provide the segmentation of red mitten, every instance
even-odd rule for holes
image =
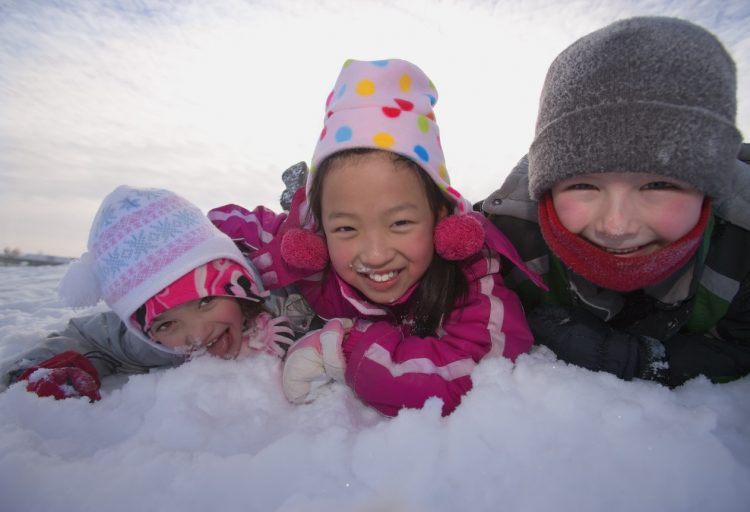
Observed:
[[[20,375],[19,380],[28,380],[27,390],[35,393],[41,397],[51,396],[58,400],[73,397],[87,396],[92,402],[100,399],[99,390],[101,383],[96,369],[86,357],[74,351],[66,351],[29,368]]]

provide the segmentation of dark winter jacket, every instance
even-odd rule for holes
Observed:
[[[561,360],[597,371],[606,371],[628,380],[635,377],[655,380],[674,387],[701,373],[716,382],[728,381],[750,373],[750,166],[738,160],[735,169],[734,196],[716,207],[699,252],[687,264],[661,283],[634,292],[622,293],[600,288],[572,272],[550,251],[541,234],[537,218],[537,202],[529,200],[527,170],[528,162],[525,156],[508,177],[502,187],[482,203],[483,212],[510,238],[529,267],[542,275],[549,288],[548,293],[535,286],[509,264],[506,285],[517,291],[522,300],[536,342],[550,347]],[[750,156],[750,146],[745,144],[739,158]]]

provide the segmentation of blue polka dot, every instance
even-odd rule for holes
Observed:
[[[336,131],[335,138],[336,142],[346,142],[352,138],[352,129],[348,126],[342,126]]]
[[[431,106],[435,106],[437,100],[436,100],[435,96],[429,94],[425,94],[428,96]]]
[[[416,145],[413,150],[424,162],[429,162],[429,154],[427,150],[422,146],[420,145]]]
[[[376,61],[372,61],[372,64],[379,67],[384,67],[388,65],[389,61],[390,60],[380,60]]]
[[[345,94],[346,90],[346,84],[342,84],[342,85],[339,89],[336,96],[338,98],[340,98]]]

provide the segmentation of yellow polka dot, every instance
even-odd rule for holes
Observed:
[[[369,96],[375,93],[375,83],[371,80],[367,79],[363,79],[358,82],[356,86],[356,91],[359,95],[364,96]]]
[[[406,74],[405,74],[403,75],[402,75],[399,81],[399,85],[402,92],[408,92],[411,88],[412,83],[412,79],[410,75]]]
[[[439,167],[439,175],[444,181],[449,182],[449,179],[447,169],[445,165],[441,164]]]
[[[393,136],[386,132],[381,132],[373,136],[373,142],[375,146],[380,148],[387,149],[391,147],[395,144],[395,140]]]

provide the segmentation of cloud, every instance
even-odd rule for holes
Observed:
[[[613,2],[579,1],[562,5],[551,1],[515,2],[417,1],[310,2],[287,0],[276,2],[159,2],[148,0],[137,2],[0,2],[0,172],[0,245],[73,257],[83,251],[90,223],[101,199],[119,184],[172,188],[205,209],[232,201],[251,207],[261,203],[278,209],[282,170],[297,161],[309,159],[322,124],[323,103],[344,60],[398,57],[414,61],[429,74],[441,94],[436,110],[453,184],[472,200],[479,200],[494,190],[531,142],[539,94],[546,69],[553,58],[573,40],[618,18],[640,14],[670,14],[688,18],[716,31],[734,54],[740,68],[740,91],[747,89],[750,46],[746,28],[750,14],[744,2],[726,2],[719,8],[710,2]],[[750,106],[740,97],[740,128],[750,134]],[[54,234],[64,226],[65,237]]]

